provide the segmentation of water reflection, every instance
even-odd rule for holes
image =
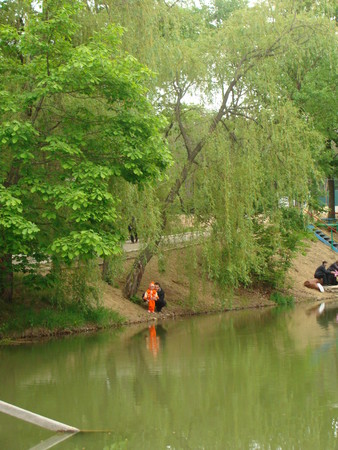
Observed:
[[[293,310],[270,309],[222,314],[128,328],[120,332],[114,331],[91,336],[80,336],[38,345],[13,348],[0,348],[0,396],[3,400],[82,429],[108,429],[112,432],[98,435],[77,435],[56,447],[62,449],[84,448],[89,449],[150,449],[229,449],[270,448],[335,449],[337,442],[335,425],[338,420],[338,390],[337,327],[333,320],[334,314],[327,308],[324,316],[306,315],[306,309],[297,307]],[[23,424],[2,415],[0,419],[0,448],[18,450],[28,448],[49,436],[29,424]]]
[[[327,329],[330,327],[334,327],[334,328],[338,327],[338,307],[334,307],[326,306],[324,310],[321,314],[317,314],[317,321],[319,325],[323,328]]]
[[[155,325],[151,325],[148,327],[149,331],[149,335],[146,340],[147,344],[147,349],[151,352],[154,357],[155,358],[156,358],[160,347],[160,339],[156,334],[156,329]]]

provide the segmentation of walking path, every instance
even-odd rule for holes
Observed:
[[[172,247],[184,243],[199,239],[200,238],[211,234],[207,231],[201,232],[187,232],[179,234],[168,235],[163,237],[162,241],[164,246]],[[129,239],[123,245],[123,249],[125,253],[138,252],[142,247],[142,240],[136,243],[132,243]],[[32,257],[28,257],[28,262],[35,265],[36,260]],[[21,263],[13,254],[13,265]],[[48,264],[51,262],[50,258],[40,262],[40,264]],[[99,258],[99,263],[102,263],[102,258]],[[16,255],[19,257],[24,255]]]
[[[191,242],[210,235],[209,231],[194,231],[192,232],[188,232],[176,234],[168,235],[163,237],[162,240],[163,245],[171,247],[177,245],[184,243]],[[139,251],[142,246],[142,240],[137,242],[138,243],[133,243],[128,239],[123,246],[124,251],[128,253],[129,252]]]

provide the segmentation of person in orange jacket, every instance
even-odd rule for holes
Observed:
[[[154,313],[155,307],[155,303],[158,299],[159,298],[156,290],[154,282],[152,281],[149,286],[149,287],[142,298],[148,302],[148,312],[150,313]]]

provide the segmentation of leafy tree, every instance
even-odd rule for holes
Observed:
[[[337,137],[337,113],[335,93],[337,82],[337,42],[335,28],[335,12],[333,3],[324,1],[314,1],[310,0],[293,5],[300,11],[305,11],[315,17],[315,29],[321,29],[321,35],[319,40],[316,32],[309,37],[302,47],[290,49],[290,57],[279,59],[278,82],[284,95],[288,96],[317,131],[322,134],[326,142],[326,149],[322,151],[321,157],[318,159],[318,163],[329,179],[330,203],[329,217],[335,218],[334,179],[337,175],[337,161],[336,157]],[[314,189],[313,196],[318,198],[318,190],[315,182],[312,187]]]
[[[322,140],[305,118],[298,115],[298,111],[281,91],[278,81],[279,61],[291,59],[295,48],[301,53],[314,33],[321,40],[325,30],[311,13],[298,12],[291,8],[291,2],[282,2],[279,8],[267,5],[235,12],[208,32],[205,20],[196,21],[196,15],[206,13],[203,9],[198,12],[172,8],[173,22],[181,30],[180,14],[185,17],[184,30],[191,26],[189,34],[173,33],[173,26],[166,35],[170,66],[176,69],[170,81],[162,82],[161,106],[165,106],[170,121],[169,142],[175,142],[174,148],[178,155],[175,167],[175,175],[166,185],[168,190],[162,201],[162,220],[164,228],[168,221],[168,215],[192,175],[198,172],[196,166],[207,160],[214,137],[220,134],[219,128],[226,130],[228,138],[217,145],[217,151],[223,154],[224,176],[212,178],[217,190],[225,195],[212,214],[209,208],[209,218],[216,227],[216,218],[227,207],[233,220],[225,221],[220,230],[229,229],[232,247],[223,242],[218,253],[211,253],[223,271],[235,270],[231,282],[248,279],[250,273],[259,270],[257,264],[261,260],[261,273],[266,269],[277,248],[271,244],[282,238],[282,229],[277,230],[270,242],[260,242],[264,246],[258,259],[259,248],[253,241],[256,231],[250,223],[255,215],[264,213],[259,225],[267,220],[272,224],[280,220],[279,203],[280,198],[286,196],[302,201],[308,197],[308,179],[317,177],[319,173],[312,164],[322,147]],[[239,165],[241,155],[251,161],[256,160],[250,173],[260,184],[251,193],[245,192],[250,198],[251,206],[247,205],[241,193],[241,183],[246,173],[244,166],[238,176],[238,183],[228,184],[225,194],[220,180],[231,177],[231,163],[229,159],[236,158]],[[124,295],[129,296],[136,291],[146,264],[154,253],[154,245],[146,247],[135,264],[127,279]],[[239,222],[245,224],[244,217],[252,217],[244,228],[251,236],[251,244],[245,248],[235,237]],[[236,254],[236,246],[242,249],[241,260],[250,262],[243,271],[236,271],[233,258]],[[247,132],[242,125],[236,130],[240,118],[252,123],[250,132],[253,139],[243,138]],[[209,107],[199,107],[188,105],[187,98],[196,96]],[[237,156],[229,156],[225,146],[230,146],[232,141],[237,141],[233,151]],[[208,196],[211,205],[215,203],[216,193]],[[231,210],[236,195],[236,213]],[[218,104],[218,109],[209,106],[210,102]],[[159,235],[155,242],[158,246],[161,240]],[[258,153],[251,151],[254,145]],[[222,260],[224,254],[229,256]]]
[[[118,177],[134,184],[157,179],[170,162],[170,156],[162,138],[163,118],[156,114],[147,98],[146,84],[152,74],[132,56],[120,51],[122,29],[112,25],[96,33],[84,43],[78,43],[81,30],[78,19],[82,14],[83,2],[66,0],[34,2],[14,2],[9,0],[2,3],[0,37],[0,77],[1,114],[0,137],[1,148],[0,189],[0,293],[6,299],[11,299],[13,270],[12,259],[14,254],[20,269],[27,267],[27,254],[39,260],[47,255],[67,261],[119,253],[122,236],[116,224],[117,218],[118,193],[112,194],[111,182]]]

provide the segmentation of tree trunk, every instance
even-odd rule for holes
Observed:
[[[147,264],[154,255],[154,245],[151,249],[149,244],[140,254],[135,261],[127,277],[125,284],[123,293],[126,298],[131,298],[131,296],[135,295],[139,287],[142,280],[145,269]]]
[[[8,302],[12,302],[13,296],[13,272],[12,259],[12,255],[8,254],[0,256],[0,298]]]
[[[108,257],[104,257],[103,259],[102,270],[102,280],[108,282],[106,283],[110,284],[110,280],[109,273],[110,272],[109,267],[110,266]]]
[[[328,184],[329,198],[328,207],[329,205],[328,218],[335,219],[335,186],[334,179],[328,179]]]

